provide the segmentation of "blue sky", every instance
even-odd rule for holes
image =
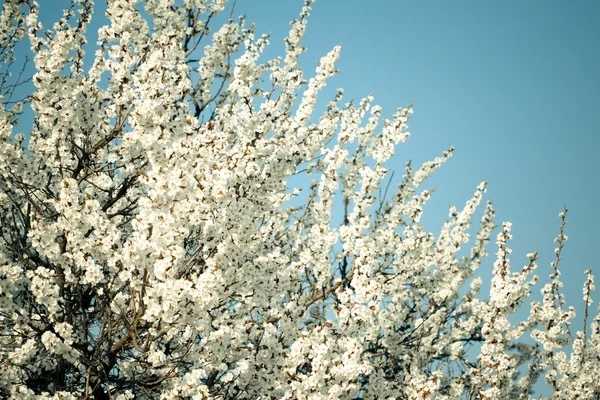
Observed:
[[[538,272],[543,278],[549,275],[559,224],[558,214],[565,204],[569,207],[567,233],[569,240],[563,254],[562,269],[568,303],[580,308],[582,304],[581,288],[584,281],[583,270],[591,268],[600,273],[600,247],[598,195],[600,165],[596,153],[600,147],[600,131],[595,117],[600,114],[600,51],[597,42],[600,37],[600,2],[583,0],[571,3],[552,1],[404,1],[319,0],[314,4],[304,42],[308,50],[299,63],[310,77],[317,60],[337,44],[342,44],[342,55],[337,67],[342,71],[331,80],[321,104],[325,104],[336,87],[344,87],[346,100],[359,99],[371,93],[384,109],[383,115],[390,118],[398,106],[404,106],[414,100],[414,114],[409,123],[412,138],[398,149],[396,159],[389,165],[397,170],[397,180],[402,174],[404,163],[410,159],[414,166],[439,155],[450,146],[456,146],[454,157],[425,183],[438,189],[427,206],[423,221],[427,230],[437,233],[446,217],[449,205],[462,206],[481,181],[489,181],[487,198],[494,202],[498,222],[513,221],[513,268],[519,268],[527,262],[525,254],[538,249],[541,257]],[[290,20],[298,15],[303,2],[299,0],[237,0],[235,15],[246,14],[248,21],[257,23],[257,33],[272,33],[271,43],[264,59],[282,55]],[[54,2],[42,1],[41,21],[53,21],[60,17],[60,10]],[[486,282],[490,280],[493,260],[490,256],[480,272]],[[91,30],[98,27],[103,18],[96,18]],[[496,251],[493,243],[488,247],[492,254]]]
[[[558,214],[566,203],[569,209],[566,231],[569,239],[563,253],[562,270],[567,302],[579,308],[582,304],[583,271],[590,268],[600,273],[600,236],[597,225],[600,220],[598,201],[600,131],[596,117],[600,115],[600,53],[597,42],[600,37],[600,3],[593,1],[564,2],[539,0],[490,2],[400,1],[319,0],[314,4],[304,42],[308,49],[301,62],[304,70],[312,70],[317,60],[335,45],[342,43],[342,54],[338,67],[342,72],[330,81],[331,88],[344,87],[346,99],[359,99],[370,93],[384,109],[384,116],[390,117],[398,106],[404,106],[414,100],[414,114],[409,123],[412,138],[399,148],[392,166],[402,173],[404,163],[411,158],[415,165],[439,155],[450,146],[456,146],[455,156],[425,184],[437,188],[422,220],[429,231],[438,232],[450,205],[462,206],[481,181],[489,181],[487,198],[494,202],[498,222],[513,221],[513,268],[520,269],[527,261],[525,254],[538,250],[540,255],[538,274],[545,278],[549,273],[560,222]],[[258,33],[272,32],[272,43],[268,56],[282,55],[284,38],[289,28],[288,21],[298,14],[302,1],[237,0],[236,14],[245,13],[249,21],[256,22]],[[480,271],[485,280],[490,278],[493,260],[491,256]],[[497,250],[493,244],[488,248],[492,254]]]

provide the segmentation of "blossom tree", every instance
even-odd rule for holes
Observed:
[[[292,22],[283,58],[260,62],[268,36],[255,37],[254,26],[230,17],[220,28],[211,26],[226,6],[226,0],[110,0],[92,66],[85,67],[86,31],[94,10],[93,0],[74,0],[50,30],[39,22],[40,6],[33,0],[4,0],[0,24],[1,90],[0,142],[0,397],[17,399],[472,399],[533,398],[536,379],[544,378],[554,399],[600,398],[600,389],[592,373],[600,367],[600,319],[589,314],[594,283],[590,272],[584,286],[584,330],[571,333],[574,310],[565,308],[558,268],[564,241],[565,208],[549,284],[542,287],[543,301],[532,303],[529,319],[514,325],[509,317],[528,299],[535,277],[537,254],[529,254],[529,264],[513,273],[509,258],[510,223],[501,224],[490,294],[478,294],[482,279],[475,277],[494,228],[494,211],[489,201],[468,252],[471,218],[482,200],[486,185],[482,183],[461,211],[453,207],[437,238],[419,223],[424,205],[433,193],[421,184],[452,155],[452,150],[416,169],[407,163],[405,175],[394,193],[385,189],[386,163],[409,135],[406,130],[411,108],[401,108],[388,120],[370,98],[344,104],[342,89],[321,112],[314,108],[341,51],[335,46],[308,76],[297,66],[312,0],[306,0],[298,19]],[[13,50],[21,40],[28,40],[34,55],[33,93],[17,103],[11,97],[23,79]],[[13,131],[25,103],[34,111],[33,128],[24,136]],[[313,182],[303,190],[289,187],[290,177],[301,173]]]

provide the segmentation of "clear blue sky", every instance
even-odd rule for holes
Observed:
[[[513,268],[520,269],[527,261],[525,254],[538,249],[541,257],[538,275],[548,276],[560,222],[558,215],[565,204],[569,207],[567,233],[569,240],[563,254],[562,269],[567,301],[580,309],[584,269],[593,268],[600,275],[599,191],[600,105],[600,1],[563,2],[557,1],[399,1],[319,0],[314,4],[304,43],[309,48],[300,65],[312,70],[317,59],[337,44],[342,44],[342,54],[338,67],[342,72],[331,81],[330,88],[345,87],[346,98],[359,99],[371,92],[389,118],[397,107],[415,101],[414,114],[409,123],[412,138],[399,148],[393,166],[401,172],[406,161],[411,158],[415,165],[434,157],[450,146],[456,146],[455,156],[426,183],[438,188],[427,207],[423,221],[428,231],[437,232],[446,218],[449,205],[462,206],[482,180],[489,181],[487,197],[494,202],[498,222],[513,221]],[[254,0],[237,0],[236,13],[245,13],[249,21],[256,22],[258,33],[272,32],[272,43],[269,55],[280,55],[284,49],[282,39],[289,29],[288,21],[298,14],[302,1]],[[492,256],[480,271],[485,280],[491,278]],[[495,245],[490,245],[490,253],[496,253]]]
[[[399,148],[393,166],[402,173],[404,163],[411,158],[415,166],[438,155],[451,145],[456,147],[455,156],[428,181],[427,186],[436,186],[437,190],[427,207],[423,221],[428,230],[437,233],[446,217],[449,205],[462,206],[482,180],[489,181],[487,198],[494,201],[498,222],[513,221],[513,269],[526,264],[526,253],[539,249],[541,256],[539,274],[547,277],[560,221],[558,215],[565,203],[569,207],[567,233],[569,237],[562,264],[567,302],[580,309],[584,269],[593,268],[600,278],[600,236],[597,224],[600,219],[598,206],[600,161],[596,156],[600,143],[597,117],[600,113],[600,2],[582,0],[570,3],[559,1],[399,1],[319,0],[314,5],[304,43],[309,49],[300,62],[309,77],[319,58],[337,44],[342,44],[341,73],[330,81],[330,88],[345,87],[346,99],[360,99],[371,92],[384,110],[384,116],[390,117],[398,106],[404,106],[414,100],[414,114],[409,124],[412,138]],[[257,33],[272,33],[271,45],[266,54],[268,58],[283,55],[283,40],[289,29],[289,21],[298,15],[303,2],[299,0],[237,0],[235,15],[246,14],[249,22],[257,22]],[[55,1],[41,0],[42,21],[53,21],[61,15]],[[491,256],[480,271],[485,281],[490,279],[493,260]],[[101,17],[95,19],[92,30],[105,20]],[[493,244],[488,248],[492,254],[496,251]]]

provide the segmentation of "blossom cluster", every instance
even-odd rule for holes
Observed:
[[[489,296],[480,293],[481,279],[476,276],[494,229],[494,208],[487,201],[476,235],[470,225],[487,187],[483,182],[462,209],[453,208],[437,237],[419,223],[433,190],[424,187],[427,178],[451,157],[453,148],[415,170],[410,162],[396,191],[382,190],[396,146],[408,139],[407,124],[413,107],[401,108],[388,120],[370,95],[360,101],[343,103],[343,89],[320,112],[316,102],[336,68],[341,49],[338,45],[321,58],[311,78],[299,68],[303,37],[313,1],[305,0],[299,18],[291,23],[283,58],[260,62],[269,35],[258,36],[243,18],[229,18],[219,29],[212,26],[227,6],[225,0],[110,0],[91,66],[85,68],[86,31],[94,11],[93,0],[74,0],[51,29],[45,29],[39,17],[43,6],[32,0],[5,0],[0,21],[0,47],[28,38],[34,57],[33,92],[29,99],[35,117],[26,139],[13,133],[19,109],[0,104],[0,397],[31,399],[467,399],[537,398],[535,382],[542,376],[554,398],[598,398],[600,389],[591,372],[600,367],[600,316],[591,316],[594,279],[589,271],[583,288],[585,329],[572,334],[570,326],[576,312],[565,307],[558,266],[566,238],[564,212],[549,284],[542,288],[543,301],[531,303],[530,319],[514,325],[510,316],[528,300],[536,280],[537,254],[529,254],[529,264],[514,273],[510,261],[511,223],[502,224]],[[289,188],[296,175],[306,175],[310,187]]]

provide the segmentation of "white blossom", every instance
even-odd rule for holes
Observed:
[[[528,253],[529,263],[517,271],[512,269],[511,223],[502,223],[489,293],[480,294],[484,282],[477,274],[494,229],[494,209],[488,200],[477,230],[470,226],[487,188],[483,181],[462,208],[452,207],[438,235],[426,231],[421,223],[424,207],[435,191],[422,187],[426,179],[452,156],[453,147],[414,171],[410,163],[397,189],[388,187],[389,161],[409,135],[407,128],[412,106],[398,109],[389,120],[370,94],[356,103],[342,103],[343,89],[320,111],[317,101],[336,69],[342,47],[336,46],[321,58],[314,72],[300,70],[298,62],[313,0],[305,0],[299,18],[292,22],[283,57],[260,63],[270,37],[255,34],[256,27],[232,16],[221,27],[212,25],[228,6],[225,0],[110,0],[107,5],[107,25],[100,28],[91,67],[84,63],[88,27],[94,6],[92,0],[74,0],[59,21],[45,31],[40,19],[46,4],[13,0],[4,2],[0,25],[0,63],[11,64],[15,44],[27,36],[34,58],[33,128],[23,136],[13,130],[24,103],[11,107],[0,104],[0,398],[53,399],[262,399],[457,399],[538,398],[532,387],[542,375],[554,398],[593,398],[600,393],[592,372],[600,366],[600,317],[591,311],[594,277],[588,270],[583,288],[585,328],[572,332],[575,309],[566,306],[558,266],[566,240],[564,209],[548,284],[542,285],[542,301],[530,303],[530,318],[516,324],[512,314],[527,301],[536,278],[538,253]],[[297,174],[312,183],[303,188]]]

